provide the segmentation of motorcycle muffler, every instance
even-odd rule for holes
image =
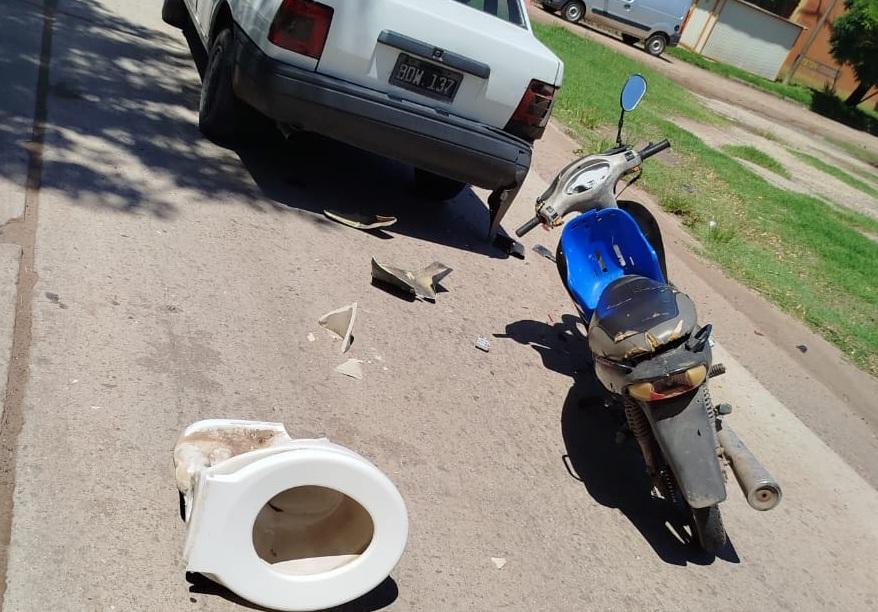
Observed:
[[[779,484],[756,458],[731,428],[724,424],[717,434],[718,440],[742,490],[750,506],[758,511],[766,511],[774,508],[780,503],[782,496],[782,491]]]

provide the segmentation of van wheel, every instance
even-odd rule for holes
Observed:
[[[636,44],[639,40],[639,38],[635,36],[627,34],[622,34],[621,37],[622,39],[625,44],[632,45]]]
[[[584,16],[585,10],[585,5],[579,1],[571,1],[564,6],[561,12],[562,17],[569,22],[576,23]]]
[[[467,184],[426,171],[415,168],[415,190],[418,195],[430,201],[439,202],[454,199],[463,189]]]
[[[645,42],[644,46],[646,51],[651,55],[658,57],[663,53],[667,45],[668,39],[664,34],[657,33],[650,36]]]
[[[188,16],[183,0],[164,0],[162,8],[162,18],[165,23],[174,27],[182,29],[186,24]]]

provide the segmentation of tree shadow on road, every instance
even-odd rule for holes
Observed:
[[[664,562],[683,566],[687,564],[708,565],[714,562],[715,557],[698,548],[684,524],[688,518],[673,504],[652,494],[652,486],[636,441],[628,434],[624,414],[618,407],[606,401],[608,397],[594,374],[586,339],[579,330],[580,319],[573,315],[564,315],[561,321],[551,324],[530,320],[523,320],[507,325],[506,333],[494,335],[532,346],[539,353],[546,368],[571,377],[573,384],[564,402],[561,413],[561,429],[566,451],[562,461],[570,476],[583,483],[588,493],[599,504],[622,512]],[[738,564],[739,559],[731,542],[717,557]],[[627,432],[623,440],[617,440],[618,432]]]
[[[297,213],[315,223],[325,223],[323,209],[391,214],[401,219],[390,231],[494,257],[505,256],[487,243],[488,212],[484,203],[469,189],[447,204],[429,205],[412,194],[412,168],[316,136],[305,135],[288,144],[280,136],[266,135],[266,140],[235,150],[223,149],[205,139],[197,129],[197,111],[200,93],[199,64],[203,69],[204,53],[191,26],[185,33],[160,30],[133,23],[95,3],[79,0],[62,0],[55,15],[48,88],[36,95],[47,96],[49,113],[42,189],[61,191],[72,204],[102,211],[147,216],[173,222],[191,197],[220,206],[243,205],[255,210]],[[3,103],[0,142],[9,152],[0,155],[0,177],[22,184],[26,173],[26,151],[33,120],[33,91],[39,58],[42,6],[30,0],[10,0],[16,10],[5,10],[0,17],[2,31],[29,32],[28,38],[0,36],[0,72],[8,92],[21,96],[21,104]]]

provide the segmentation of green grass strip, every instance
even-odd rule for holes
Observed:
[[[760,89],[783,97],[807,106],[811,105],[813,93],[811,89],[800,85],[790,84],[785,84],[767,79],[727,64],[710,60],[702,55],[681,47],[670,47],[665,51],[671,56],[709,71],[730,78],[743,81]]]
[[[790,179],[791,175],[785,167],[769,155],[758,149],[752,146],[746,145],[727,145],[722,148],[728,154],[738,158],[746,160],[769,170],[785,178]]]
[[[538,37],[565,61],[565,80],[556,107],[556,117],[567,123],[586,151],[597,150],[612,141],[618,116],[618,93],[629,73],[640,72],[649,81],[649,89],[641,105],[626,120],[625,141],[639,145],[649,140],[670,139],[674,149],[649,160],[644,169],[643,186],[667,208],[679,216],[701,243],[703,255],[718,263],[730,275],[742,281],[837,345],[856,365],[878,376],[878,277],[875,273],[878,245],[857,228],[857,223],[870,225],[867,217],[840,211],[820,199],[774,187],[726,152],[714,149],[674,123],[675,117],[684,116],[721,125],[724,121],[705,108],[688,91],[637,62],[558,27],[533,24]]]
[[[870,185],[852,176],[839,168],[835,165],[827,163],[820,159],[805,153],[789,149],[792,153],[815,168],[838,179],[850,186],[874,198],[878,198],[878,190]]]

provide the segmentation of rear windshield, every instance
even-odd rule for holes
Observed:
[[[505,21],[521,26],[525,26],[520,0],[455,0],[471,7],[495,16]]]

